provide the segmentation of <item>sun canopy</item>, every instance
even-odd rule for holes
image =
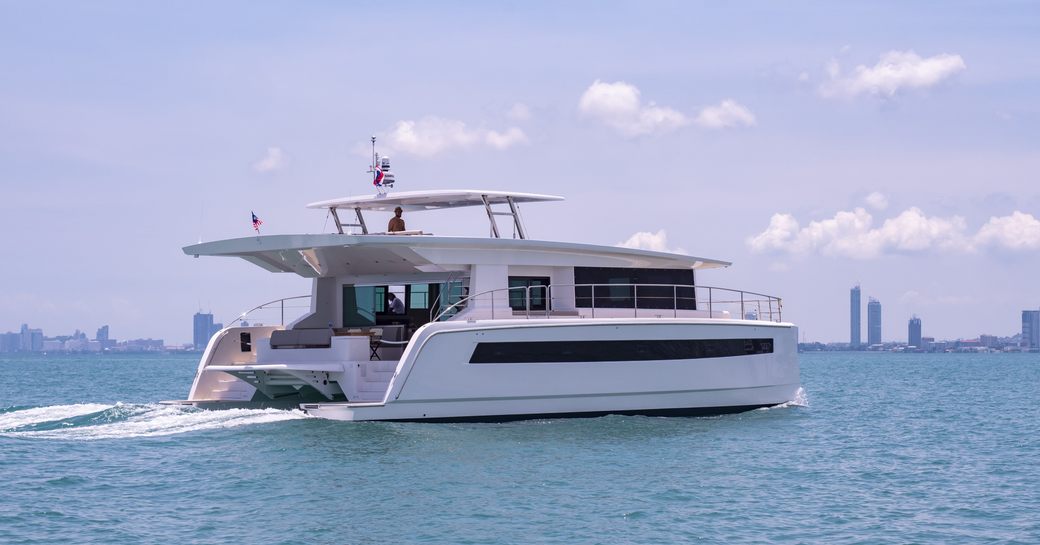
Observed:
[[[473,206],[481,206],[501,204],[508,204],[511,199],[513,203],[547,202],[565,200],[560,196],[511,192],[476,190],[436,190],[434,191],[422,191],[400,192],[383,195],[371,195],[334,199],[307,204],[308,208],[320,209],[324,208],[357,209],[368,211],[381,211],[388,212],[399,206],[406,212]]]

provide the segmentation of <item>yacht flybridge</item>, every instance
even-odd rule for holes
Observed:
[[[433,421],[491,421],[608,414],[705,415],[738,412],[792,401],[800,387],[796,326],[782,321],[780,298],[750,292],[695,284],[697,270],[729,266],[727,262],[655,251],[532,239],[521,219],[519,205],[563,200],[556,196],[503,191],[463,190],[387,192],[393,181],[388,159],[375,156],[372,171],[378,195],[322,201],[307,206],[332,215],[335,234],[268,235],[196,244],[183,248],[186,255],[239,257],[272,272],[291,273],[313,279],[308,312],[288,325],[233,325],[215,333],[204,352],[187,400],[177,402],[206,407],[299,407],[312,415],[341,420]],[[488,217],[490,237],[433,236],[419,228],[422,210],[468,209]],[[410,228],[380,233],[369,216],[402,208]],[[512,229],[515,238],[503,238],[501,230]],[[500,225],[497,219],[505,217],[512,226]]]

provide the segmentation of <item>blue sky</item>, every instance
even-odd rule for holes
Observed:
[[[1040,263],[1040,129],[1040,7],[1027,2],[879,3],[430,3],[101,3],[96,5],[0,2],[0,225],[8,240],[0,273],[0,332],[27,322],[51,335],[110,324],[115,337],[161,336],[171,343],[191,340],[190,317],[201,306],[225,320],[258,302],[308,292],[307,280],[270,274],[242,261],[187,258],[179,249],[188,243],[250,235],[249,210],[263,217],[265,234],[328,231],[323,213],[302,208],[307,202],[367,192],[365,142],[374,133],[393,159],[399,190],[465,187],[556,193],[569,200],[524,208],[532,237],[609,244],[631,241],[735,262],[730,269],[702,273],[700,282],[777,294],[808,340],[846,340],[848,288],[857,283],[884,304],[884,339],[905,339],[909,315],[921,316],[925,335],[946,338],[1017,332],[1022,308],[1040,307],[1036,272]],[[438,234],[484,234],[484,218],[465,213],[410,218]]]

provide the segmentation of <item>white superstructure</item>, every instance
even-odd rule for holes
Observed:
[[[313,279],[309,313],[289,325],[226,328],[210,339],[186,402],[201,406],[298,406],[314,415],[341,420],[476,421],[611,414],[694,415],[734,412],[792,401],[799,388],[796,326],[780,321],[780,299],[743,291],[695,285],[696,270],[730,265],[722,261],[653,251],[528,239],[517,204],[562,200],[557,196],[474,190],[404,192],[324,201],[308,207],[328,210],[336,220],[336,234],[258,236],[185,246],[187,255],[237,256],[273,272],[287,272]],[[482,206],[489,220],[491,238],[435,236],[413,228],[422,219],[415,211]],[[366,223],[365,212],[391,211],[398,206],[408,213],[409,231],[378,233]],[[508,216],[518,239],[500,238],[496,217]],[[389,313],[388,293],[404,298],[405,315]]]

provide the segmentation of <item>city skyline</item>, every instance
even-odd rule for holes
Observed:
[[[185,256],[180,248],[201,241],[254,236],[250,212],[262,219],[261,234],[330,233],[324,212],[304,209],[308,202],[372,192],[365,173],[372,134],[393,159],[397,191],[478,188],[564,195],[565,201],[521,207],[530,238],[679,251],[734,263],[726,269],[698,272],[698,283],[780,296],[788,319],[811,339],[846,340],[849,326],[833,310],[855,278],[885,304],[881,338],[902,338],[905,318],[918,313],[936,337],[954,338],[1019,329],[1021,308],[1039,308],[1040,217],[1040,112],[1040,62],[1022,52],[1040,49],[1036,7],[1030,3],[864,4],[853,10],[809,4],[750,4],[738,11],[724,4],[677,3],[651,10],[640,4],[551,3],[457,5],[367,4],[255,6],[231,3],[189,6],[115,2],[105,6],[8,3],[0,7],[0,51],[10,52],[0,93],[0,175],[4,180],[0,229],[15,236],[0,272],[0,315],[66,332],[103,319],[128,337],[155,335],[180,343],[193,341],[182,320],[202,302],[222,322],[264,301],[310,293],[310,280],[275,274],[242,260]],[[487,236],[481,210],[408,213],[408,224],[439,235]],[[392,21],[394,39],[372,40],[372,21]],[[466,37],[442,31],[462,24]]]

